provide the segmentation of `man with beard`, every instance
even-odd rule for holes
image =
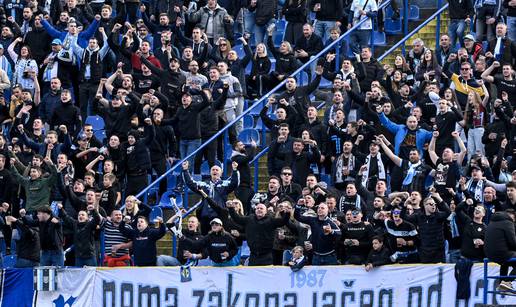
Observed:
[[[199,241],[204,239],[199,230],[200,223],[196,216],[189,216],[187,224],[187,229],[182,229],[182,235],[190,240],[179,240],[176,254],[177,256],[175,257],[167,255],[159,255],[157,259],[157,266],[178,266],[185,263],[190,260],[202,259],[206,255],[206,251],[202,248],[195,248],[191,243],[191,241]],[[166,224],[168,229],[172,230],[175,225],[174,222],[174,216],[166,222]]]

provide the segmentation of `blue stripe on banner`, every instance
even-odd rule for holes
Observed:
[[[1,307],[31,307],[34,293],[33,286],[33,271],[31,267],[27,269],[6,269],[4,270],[2,296]]]

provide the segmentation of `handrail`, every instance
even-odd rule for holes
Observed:
[[[182,163],[193,157],[208,144],[215,140],[227,130],[255,108],[264,102],[272,94],[283,87],[286,82],[287,78],[286,78],[256,102],[250,107],[239,115],[206,141],[199,146],[196,150],[180,160],[168,170],[136,195],[138,199],[162,180],[182,165]],[[368,17],[361,20],[336,40],[326,47],[316,55],[290,75],[289,77],[294,77],[308,67],[315,61],[332,49],[336,45],[340,43],[344,38],[350,35],[353,31],[357,29],[365,22],[372,18]],[[378,7],[378,10],[385,8],[393,0],[387,0]]]
[[[443,11],[447,9],[449,5],[447,2],[445,5],[438,9],[438,10],[422,23],[418,26],[406,36],[390,48],[376,60],[380,61],[379,62],[381,61],[391,53],[397,49],[415,34],[435,18],[443,13]]]

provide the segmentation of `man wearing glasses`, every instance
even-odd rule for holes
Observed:
[[[445,262],[444,239],[444,235],[443,231],[447,218],[450,214],[450,210],[448,206],[434,188],[431,192],[431,197],[426,198],[423,202],[424,209],[421,211],[409,216],[406,215],[406,210],[402,210],[402,215],[405,219],[418,227],[420,236],[419,256],[422,263],[434,263]]]
[[[471,91],[476,91],[482,98],[486,95],[483,88],[473,77],[473,72],[471,63],[466,60],[458,59],[458,63],[460,67],[459,75],[453,72],[450,66],[453,62],[457,60],[457,54],[453,53],[449,55],[449,56],[442,70],[445,75],[451,80],[450,88],[454,90],[456,94],[458,102],[462,109],[465,109],[468,100],[468,93]]]
[[[287,166],[282,168],[280,176],[281,180],[281,184],[280,191],[282,195],[286,195],[288,196],[295,201],[297,201],[301,195],[302,193],[302,189],[300,185],[294,182],[292,182],[293,174],[292,170],[291,168]]]

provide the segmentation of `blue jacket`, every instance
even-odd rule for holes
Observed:
[[[404,141],[405,137],[408,132],[407,126],[403,124],[396,124],[387,118],[383,112],[379,115],[380,123],[392,133],[395,135],[394,141],[395,147],[395,154],[399,156],[400,144]],[[432,136],[432,132],[424,129],[419,128],[416,132],[416,146],[418,150],[421,157],[423,156],[424,143],[430,142]]]
[[[206,182],[204,181],[197,181],[193,180],[189,172],[183,170],[182,173],[183,182],[188,186],[188,188],[194,191],[201,189],[207,194],[221,207],[225,208],[228,194],[234,191],[240,185],[240,175],[238,171],[233,171],[231,177],[225,180],[219,179],[218,181],[214,182],[210,180]],[[207,218],[210,220],[218,216],[216,212],[209,206],[207,200],[203,200],[199,209],[201,218]]]
[[[85,48],[88,46],[88,42],[91,37],[93,37],[98,28],[99,24],[98,20],[95,19],[87,28],[86,30],[80,32],[77,37],[77,44],[83,48]],[[69,34],[67,31],[60,31],[53,27],[49,22],[42,18],[41,23],[44,28],[53,39],[58,38],[64,43],[65,39]],[[70,45],[73,46],[73,44]]]

